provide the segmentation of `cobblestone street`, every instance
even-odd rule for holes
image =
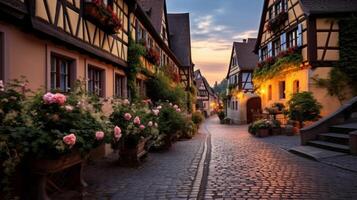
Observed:
[[[188,141],[181,141],[175,144],[171,150],[165,153],[152,153],[141,167],[136,169],[123,168],[115,165],[114,159],[107,159],[86,167],[86,179],[89,184],[87,199],[357,199],[357,173],[341,169],[297,156],[286,151],[284,147],[296,145],[293,141],[282,145],[280,141],[273,142],[273,137],[268,140],[255,138],[248,134],[246,126],[230,126],[220,125],[217,118],[211,118],[205,122],[201,129],[201,133],[192,140]]]

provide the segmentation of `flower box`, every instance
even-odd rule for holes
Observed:
[[[281,133],[282,132],[280,127],[275,127],[271,129],[272,133],[272,135],[280,135]]]
[[[86,19],[87,19],[103,30],[107,33],[110,34],[114,34],[118,32],[121,29],[122,25],[121,20],[118,18],[116,13],[114,13],[110,7],[106,7],[101,1],[88,0],[90,1],[85,1],[84,6],[84,15]]]
[[[266,128],[262,129],[259,129],[257,133],[257,136],[260,137],[268,137],[269,135],[269,129],[264,129]]]
[[[152,47],[148,48],[147,47],[145,58],[150,62],[155,65],[159,65],[160,63],[160,53]]]
[[[150,138],[147,138],[140,140],[138,144],[135,146],[134,147],[126,145],[125,144],[120,146],[119,153],[119,160],[121,165],[130,165],[128,166],[136,165],[140,164],[143,159],[144,158],[145,158],[148,152],[147,153],[146,145]]]
[[[63,173],[64,175],[68,174],[72,175],[69,177],[65,177],[66,180],[59,180],[62,181],[66,181],[72,188],[76,186],[78,190],[82,186],[86,186],[85,182],[83,181],[82,176],[83,160],[79,152],[73,152],[69,154],[61,156],[57,159],[53,160],[46,159],[32,160],[29,163],[29,168],[34,179],[30,191],[32,199],[45,200],[50,199],[46,190],[50,187],[60,190],[61,188],[57,187],[55,182],[50,179],[50,174],[58,173],[66,170],[70,170],[70,173]]]
[[[267,25],[267,30],[270,32],[275,32],[279,30],[280,28],[285,22],[288,18],[288,13],[284,11],[285,12],[282,12],[272,19],[270,20],[269,21]]]

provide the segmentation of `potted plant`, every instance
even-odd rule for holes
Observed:
[[[160,52],[153,47],[149,47],[151,48],[147,48],[146,52],[146,56],[145,56],[148,61],[155,65],[159,65],[160,63]]]
[[[311,92],[300,92],[302,93],[297,93],[293,95],[291,99],[288,102],[289,110],[288,108],[287,114],[290,120],[293,120],[299,122],[299,128],[303,128],[304,126],[304,122],[307,121],[315,121],[321,118],[320,113],[320,111],[322,107],[320,103],[314,98]]]
[[[120,135],[121,140],[115,140],[112,145],[114,149],[119,149],[119,160],[121,164],[131,166],[135,165],[140,164],[142,159],[147,155],[147,144],[151,138],[153,134],[157,132],[157,123],[155,119],[159,113],[159,109],[150,109],[148,101],[134,104],[132,104],[127,100],[116,102],[116,104],[113,107],[113,112],[110,117],[110,120],[115,127],[114,131],[114,135]]]
[[[274,120],[270,121],[272,122],[272,128],[271,126],[272,134],[273,135],[280,135],[281,133],[281,122],[278,120]]]
[[[254,122],[249,126],[248,131],[258,137],[265,137],[269,136],[270,130],[272,126],[272,122],[266,119],[262,119]]]

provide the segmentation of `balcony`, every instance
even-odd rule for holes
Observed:
[[[102,0],[86,0],[84,3],[84,17],[100,28],[105,32],[109,34],[114,34],[118,32],[122,27],[122,23],[121,20],[115,12],[114,13],[111,6],[109,6],[105,5]]]

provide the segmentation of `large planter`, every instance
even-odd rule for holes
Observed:
[[[146,138],[141,140],[140,140],[138,144],[136,146],[132,147],[129,146],[124,144],[125,145],[121,145],[119,151],[119,161],[121,165],[129,165],[127,166],[137,165],[141,163],[144,157],[145,158],[146,157],[148,152],[147,151],[146,145],[150,138]]]
[[[262,129],[259,129],[257,132],[257,136],[260,137],[268,137],[269,135],[269,129],[264,129],[266,128]]]
[[[299,129],[298,128],[291,125],[286,125],[284,128],[284,134],[287,136],[292,136],[296,134],[297,134]]]
[[[83,160],[79,152],[73,152],[73,153],[59,157],[58,159],[52,160],[43,159],[39,160],[31,160],[29,163],[29,167],[31,174],[31,179],[30,194],[32,199],[41,200],[46,200],[50,199],[47,190],[49,189],[56,190],[60,193],[61,188],[57,186],[55,180],[51,180],[51,176],[54,174],[66,171],[62,175],[61,180],[61,185],[71,188],[80,189],[81,187],[86,185],[82,178]],[[70,176],[65,176],[66,174],[70,174]]]
[[[277,128],[272,128],[272,135],[280,135],[282,131],[280,127],[275,127]]]

